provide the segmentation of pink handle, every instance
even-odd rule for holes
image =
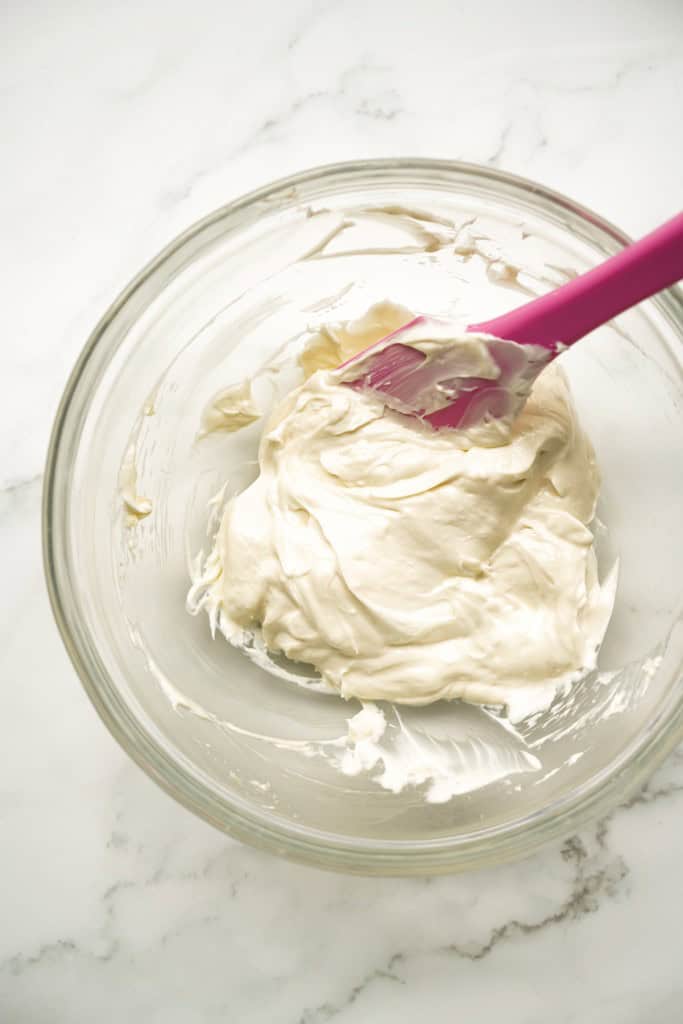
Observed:
[[[469,326],[468,330],[488,333],[498,338],[555,349],[557,342],[570,345],[613,317],[683,278],[683,212],[642,239],[626,247],[600,265],[553,291],[493,320]]]

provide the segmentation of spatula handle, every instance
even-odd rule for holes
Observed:
[[[597,267],[572,280],[559,288],[493,320],[469,326],[467,330],[485,332],[503,339],[555,349],[558,342],[568,346],[613,317],[683,278],[683,212],[640,240],[629,245]]]

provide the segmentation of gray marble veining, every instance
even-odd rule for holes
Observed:
[[[0,677],[4,683],[0,740],[0,1020],[9,1024],[140,1021],[146,1024],[228,1021],[270,1024],[399,1024],[417,1019],[576,1024],[674,1023],[683,1018],[679,912],[683,901],[683,751],[674,754],[641,793],[596,826],[522,863],[459,877],[414,880],[346,878],[281,862],[228,840],[175,805],[130,763],[101,725],[75,678],[50,617],[38,548],[41,474],[51,421],[65,379],[92,325],[130,276],[171,237],[211,209],[276,176],[332,160],[406,154],[462,158],[534,177],[593,207],[635,235],[680,207],[681,135],[673,119],[683,85],[683,6],[673,1],[550,6],[527,0],[464,5],[428,0],[409,11],[390,1],[256,0],[243,6],[202,0],[194,4],[76,5],[61,1],[47,6],[13,5],[5,12],[0,77],[3,100],[3,360],[0,447],[0,547],[5,585],[0,593]]]

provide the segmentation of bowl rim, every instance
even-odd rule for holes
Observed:
[[[69,427],[77,427],[90,405],[87,397],[78,394],[83,372],[95,353],[102,334],[145,282],[165,266],[185,245],[222,220],[279,194],[294,193],[293,198],[281,207],[297,206],[296,191],[303,185],[335,176],[346,177],[345,184],[364,183],[368,177],[394,176],[387,184],[400,184],[401,174],[409,181],[410,174],[453,176],[456,188],[458,179],[467,178],[510,189],[520,197],[529,194],[555,211],[592,225],[613,250],[631,241],[626,234],[588,208],[537,182],[490,167],[459,161],[407,157],[348,161],[319,166],[276,180],[219,207],[174,238],[133,277],[100,318],[89,335],[69,377],[57,409],[47,451],[42,504],[42,541],[44,570],[51,607],[67,653],[88,696],[109,732],[145,773],[178,802],[220,830],[260,848],[319,867],[364,874],[405,875],[448,872],[506,862],[531,853],[550,840],[562,838],[602,814],[639,787],[683,737],[683,693],[674,694],[683,675],[683,665],[676,666],[677,683],[643,733],[617,759],[571,793],[521,819],[457,837],[422,840],[385,840],[345,837],[299,825],[258,810],[240,797],[222,798],[201,784],[201,772],[188,773],[153,737],[119,697],[101,662],[99,682],[88,663],[94,660],[67,611],[64,598],[72,587],[68,574],[68,558],[60,565],[62,528],[68,519],[67,500],[76,447],[66,445]],[[676,286],[652,300],[670,323],[683,335],[683,291]]]

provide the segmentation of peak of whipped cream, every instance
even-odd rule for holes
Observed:
[[[264,426],[259,453],[260,477],[226,506],[211,557],[210,605],[219,612],[221,628],[230,640],[259,627],[267,649],[316,667],[325,683],[344,697],[419,705],[455,697],[482,704],[505,705],[518,717],[548,706],[558,689],[592,667],[611,613],[616,576],[599,582],[591,526],[600,483],[592,448],[578,424],[564,375],[554,364],[540,375],[518,420],[484,439],[456,431],[436,431],[390,411],[377,398],[346,387],[332,368],[413,317],[409,310],[383,302],[359,320],[319,330],[299,357],[307,379],[281,402]],[[457,324],[443,338],[422,339],[422,344],[458,344]]]

